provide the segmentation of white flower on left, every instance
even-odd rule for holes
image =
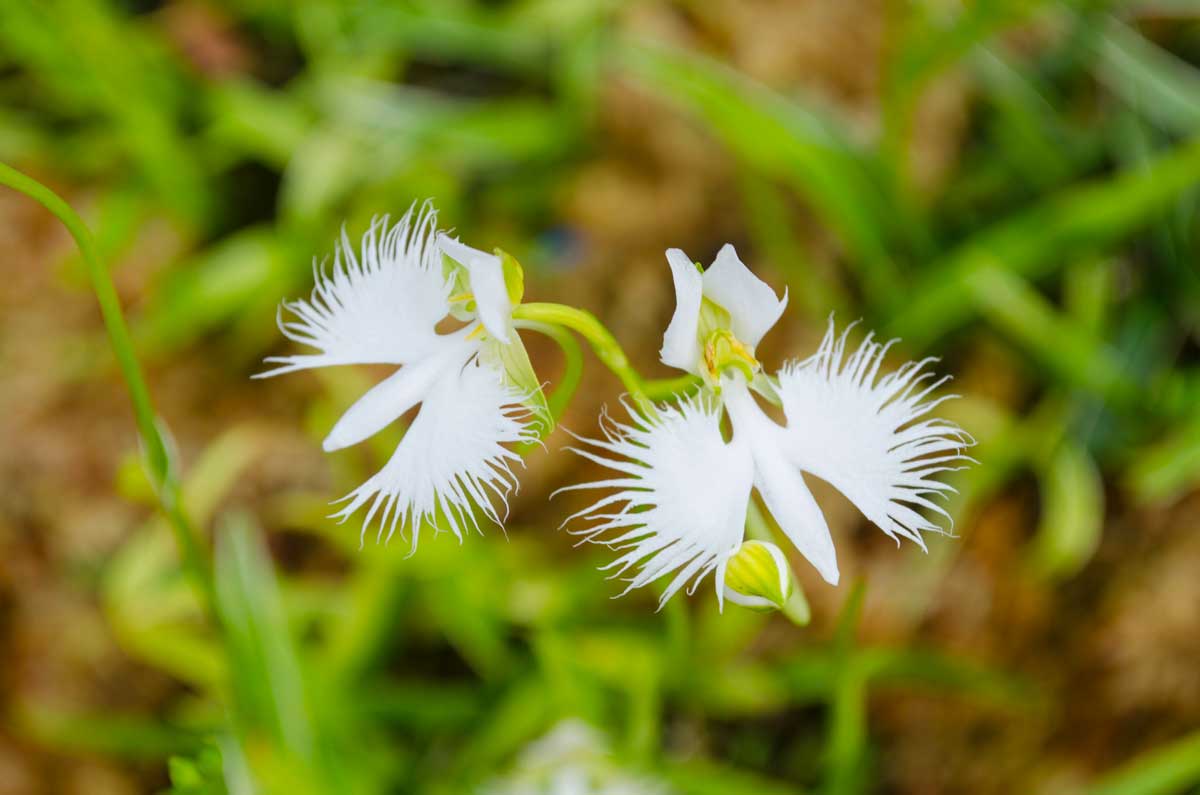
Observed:
[[[338,420],[322,444],[327,452],[341,449],[370,438],[417,405],[418,411],[388,463],[378,472],[339,501],[347,503],[333,516],[344,521],[369,502],[362,533],[378,518],[380,539],[408,529],[414,551],[422,524],[439,527],[439,518],[461,542],[464,529],[480,530],[475,508],[496,524],[503,523],[496,504],[507,506],[507,497],[516,482],[511,466],[521,459],[508,445],[535,440],[540,389],[511,320],[513,302],[520,302],[519,265],[473,249],[436,230],[436,211],[429,204],[411,209],[393,226],[386,217],[373,222],[356,250],[343,230],[331,269],[314,267],[315,287],[309,299],[282,303],[278,325],[286,337],[318,352],[266,359],[279,366],[255,377],[268,377],[310,368],[358,364],[399,365],[399,369],[363,395]],[[437,326],[450,314],[464,324],[454,331],[440,333]]]

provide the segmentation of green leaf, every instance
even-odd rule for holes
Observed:
[[[1127,471],[1125,481],[1139,502],[1163,504],[1177,498],[1200,482],[1200,415],[1195,415],[1189,419],[1170,429],[1163,438],[1135,453]]]
[[[1200,180],[1200,138],[1196,138],[1145,166],[1065,190],[972,236],[932,266],[910,291],[911,297],[894,317],[887,329],[916,350],[924,349],[946,333],[972,319],[977,303],[970,298],[978,271],[996,268],[1035,282],[1075,258],[1102,251],[1149,224],[1184,191],[1195,188]]]
[[[831,649],[837,672],[829,698],[830,714],[826,742],[826,791],[831,795],[851,795],[863,791],[869,778],[867,768],[867,690],[868,678],[864,669],[857,659],[856,637],[865,599],[866,583],[859,578],[853,585],[842,608],[835,630]]]
[[[235,515],[225,520],[219,530],[215,566],[216,602],[231,662],[230,674],[236,714],[243,731],[255,735],[264,735],[295,759],[312,758],[314,737],[299,660],[289,630],[282,600],[271,563],[257,530],[247,516]]]
[[[277,294],[276,289],[289,269],[281,246],[273,230],[264,226],[244,229],[206,250],[190,261],[178,264],[154,291],[143,314],[135,323],[135,337],[149,356],[161,356],[192,343],[202,335],[221,327],[258,299],[265,292]]]
[[[954,694],[974,701],[1008,709],[1035,709],[1043,704],[1044,696],[1033,683],[1011,673],[935,650],[895,648],[872,648],[859,652],[858,663],[873,687],[903,687],[910,690],[916,687],[923,687],[940,694]]]
[[[758,773],[739,769],[722,763],[705,760],[667,762],[664,773],[673,789],[682,795],[797,795],[797,789],[794,784],[773,780]]]
[[[1089,561],[1100,542],[1104,516],[1104,493],[1101,473],[1087,451],[1080,445],[1068,440],[1057,449],[1039,474],[1042,508],[1032,550],[1032,563],[1041,575],[1057,578],[1073,576]]]
[[[15,732],[40,744],[68,752],[106,755],[128,759],[156,759],[172,753],[182,753],[194,748],[200,740],[196,733],[168,724],[154,717],[132,714],[70,712],[35,703],[17,703],[11,711],[12,727]]]
[[[964,279],[971,300],[981,314],[1047,368],[1069,384],[1086,389],[1120,406],[1128,406],[1142,398],[1142,388],[1126,371],[1117,354],[1071,318],[1056,311],[1053,305],[1019,276],[1001,267],[982,263]]]
[[[888,50],[891,56],[884,73],[883,99],[884,131],[882,147],[896,171],[903,173],[902,158],[909,142],[913,117],[924,90],[939,74],[959,64],[976,48],[1006,28],[1021,22],[1046,4],[1045,0],[990,0],[986,2],[947,5],[916,3],[900,6],[904,15],[897,26],[898,40]]]
[[[884,304],[897,298],[900,276],[890,252],[890,237],[898,231],[890,224],[898,204],[888,205],[885,189],[868,159],[851,145],[847,136],[830,122],[713,61],[694,55],[659,47],[637,46],[626,49],[623,62],[637,77],[700,116],[743,163],[764,174],[778,175],[811,203],[816,211],[840,236],[853,255],[850,259],[864,288],[875,303]]]
[[[221,752],[215,744],[208,744],[192,756],[173,756],[168,761],[168,770],[171,786],[166,795],[228,795],[229,791],[225,783]]]
[[[1110,19],[1098,37],[1095,45],[1099,61],[1098,78],[1112,91],[1124,100],[1133,110],[1164,128],[1176,133],[1191,134],[1200,129],[1200,73],[1186,62],[1159,47],[1116,19]]]
[[[1192,733],[1172,742],[1142,754],[1101,778],[1087,791],[1089,795],[1172,795],[1186,792],[1200,784],[1200,733]]]

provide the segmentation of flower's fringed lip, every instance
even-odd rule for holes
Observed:
[[[389,541],[398,529],[411,531],[411,554],[416,550],[422,525],[428,522],[440,531],[436,521],[439,515],[461,544],[467,530],[483,533],[475,509],[501,528],[509,512],[508,496],[518,485],[511,466],[524,463],[519,454],[504,446],[537,441],[529,410],[522,402],[525,396],[505,383],[502,372],[473,356],[463,367],[450,370],[434,384],[392,457],[379,472],[334,504],[348,503],[330,516],[343,522],[370,501],[362,526],[362,538],[378,516],[377,542]],[[503,505],[503,518],[494,503]]]
[[[746,385],[727,379],[723,392],[735,439],[744,437],[752,452],[755,472],[754,484],[766,508],[790,542],[814,567],[829,584],[837,585],[840,579],[836,550],[826,519],[803,478],[801,470],[788,458],[781,434],[785,431],[764,412]]]
[[[600,439],[575,437],[585,446],[567,448],[582,457],[618,473],[616,477],[568,486],[556,492],[596,489],[617,489],[569,517],[563,526],[579,519],[590,524],[567,532],[620,553],[616,560],[602,567],[614,579],[635,570],[621,595],[669,574],[673,575],[659,601],[659,609],[686,584],[691,593],[708,574],[717,568],[742,539],[753,472],[749,451],[742,445],[725,442],[720,429],[722,410],[708,395],[696,395],[658,406],[653,416],[625,402],[631,421],[625,424],[602,415]]]
[[[433,385],[448,368],[461,367],[477,347],[475,342],[461,338],[453,345],[447,346],[437,353],[401,367],[390,376],[374,386],[356,400],[341,416],[323,441],[322,447],[327,452],[343,449],[373,436],[423,400]]]
[[[314,287],[308,300],[284,301],[277,312],[277,323],[284,337],[315,349],[320,353],[270,357],[265,361],[279,366],[252,377],[261,378],[322,366],[381,363],[401,364],[431,353],[444,341],[434,327],[449,311],[450,286],[442,272],[436,237],[437,212],[428,200],[419,207],[415,204],[392,226],[388,216],[375,217],[365,233],[357,253],[343,226],[331,268],[314,259]]]
[[[906,363],[892,373],[878,376],[883,359],[896,340],[879,343],[870,332],[854,352],[846,355],[847,338],[854,322],[837,336],[831,315],[828,328],[816,353],[804,361],[786,363],[779,374],[780,390],[787,422],[785,447],[792,463],[834,485],[892,539],[909,538],[925,549],[923,531],[953,535],[952,516],[930,498],[945,498],[955,489],[932,476],[964,468],[953,464],[973,461],[962,452],[975,442],[968,434],[949,421],[936,418],[920,419],[955,394],[929,399],[929,395],[948,381],[950,376],[939,378],[924,368],[936,361],[935,357]],[[948,531],[917,511],[923,507],[951,522]]]

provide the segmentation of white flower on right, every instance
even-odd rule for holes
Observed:
[[[889,343],[876,343],[870,334],[851,354],[846,351],[848,329],[837,336],[832,323],[814,356],[786,364],[773,378],[763,373],[753,349],[782,314],[786,302],[747,269],[728,244],[705,273],[678,249],[668,251],[678,308],[663,338],[662,362],[703,377],[701,393],[650,409],[627,405],[630,423],[607,422],[602,439],[583,440],[591,448],[574,451],[618,473],[615,477],[568,488],[616,490],[570,518],[591,522],[575,532],[623,552],[608,568],[618,575],[634,570],[626,592],[670,574],[660,605],[690,582],[689,594],[713,571],[719,605],[727,596],[740,604],[756,604],[762,597],[728,588],[725,569],[743,547],[748,507],[753,489],[789,540],[831,585],[840,579],[835,549],[827,524],[801,474],[808,471],[837,488],[890,537],[908,537],[924,548],[921,532],[942,530],[921,509],[949,517],[931,498],[953,490],[934,476],[957,467],[970,438],[953,423],[926,416],[946,397],[930,399],[931,393],[946,381],[924,370],[931,360],[908,363],[889,375],[878,376]],[[784,558],[771,544],[756,551],[768,570]],[[762,398],[782,408],[783,425],[764,411]],[[733,434],[728,440],[721,426],[727,414]],[[771,587],[773,602],[787,588]]]

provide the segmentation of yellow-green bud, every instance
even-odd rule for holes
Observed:
[[[782,609],[790,598],[793,587],[791,570],[782,552],[775,544],[751,539],[743,543],[726,562],[724,586],[724,597],[737,604],[752,609],[762,611]]]

